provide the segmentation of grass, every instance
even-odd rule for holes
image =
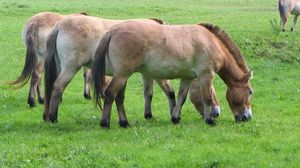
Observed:
[[[143,1],[136,0],[110,1],[100,1],[96,0],[84,1],[76,0],[72,1],[62,0],[45,1],[39,0],[1,0],[0,5],[0,62],[1,66],[0,80],[11,80],[16,78],[22,70],[25,54],[25,50],[21,36],[22,29],[27,20],[35,13],[43,11],[52,11],[66,14],[85,11],[92,15],[108,18],[138,18],[157,17],[165,20],[172,24],[196,23],[200,21],[205,21],[214,23],[226,30],[240,47],[246,58],[248,64],[254,71],[254,78],[251,83],[254,89],[253,109],[254,117],[249,123],[236,124],[225,99],[226,87],[217,76],[214,83],[221,105],[222,111],[217,127],[212,128],[204,124],[189,101],[184,105],[182,115],[182,122],[175,126],[170,122],[167,100],[156,84],[153,101],[154,120],[144,120],[143,115],[142,83],[139,75],[134,75],[130,80],[126,92],[126,99],[125,103],[129,121],[132,127],[125,129],[120,128],[117,123],[117,116],[115,107],[112,113],[111,129],[105,131],[99,127],[99,110],[95,108],[92,102],[84,100],[82,95],[83,88],[82,73],[78,74],[65,91],[62,103],[59,110],[59,123],[55,124],[44,123],[42,119],[43,105],[29,110],[26,102],[27,98],[28,86],[16,91],[9,90],[4,86],[0,84],[0,167],[298,167],[300,160],[300,117],[299,113],[300,88],[299,63],[300,39],[300,29],[292,33],[277,33],[269,20],[279,19],[276,2],[269,0],[262,1],[258,0],[201,0],[163,1],[159,0]],[[178,90],[178,81],[174,81],[173,85]],[[290,17],[288,27],[292,21]]]

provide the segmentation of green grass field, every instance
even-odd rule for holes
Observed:
[[[120,128],[118,124],[116,108],[112,110],[111,128],[107,130],[99,128],[100,112],[95,107],[92,101],[84,100],[82,73],[78,73],[66,90],[59,111],[59,122],[55,124],[44,123],[42,119],[43,106],[39,105],[35,108],[29,109],[27,103],[28,84],[22,89],[15,91],[10,90],[0,84],[0,167],[277,167],[299,167],[300,163],[300,62],[300,23],[296,28],[295,32],[278,33],[269,22],[275,19],[280,23],[277,8],[277,2],[273,0],[173,0],[112,0],[108,1],[91,0],[87,1],[81,0],[54,0],[50,1],[34,0],[0,0],[0,80],[14,80],[22,70],[25,58],[25,49],[21,35],[22,29],[27,20],[34,14],[44,11],[51,11],[66,14],[84,11],[95,16],[117,19],[158,17],[165,20],[172,24],[192,24],[200,22],[211,22],[226,30],[240,47],[249,65],[254,72],[254,78],[251,83],[254,90],[253,105],[253,120],[246,123],[236,124],[225,98],[226,87],[219,77],[215,79],[214,83],[221,106],[222,113],[217,122],[217,127],[210,127],[205,124],[189,101],[185,103],[182,113],[182,122],[178,125],[173,125],[170,120],[167,99],[156,84],[153,100],[153,108],[154,120],[144,120],[143,113],[142,81],[138,73],[130,78],[126,92],[126,99],[125,103],[128,117],[131,127],[126,129]],[[178,81],[173,81],[174,88],[178,89]],[[289,18],[288,29],[293,19]]]

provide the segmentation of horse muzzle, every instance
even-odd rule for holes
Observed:
[[[245,122],[251,120],[252,116],[252,112],[251,108],[247,109],[246,109],[238,114],[239,115],[235,115],[235,118],[236,122],[241,122],[241,121]]]

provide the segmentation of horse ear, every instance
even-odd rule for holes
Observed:
[[[244,82],[246,82],[250,81],[253,77],[253,72],[251,69],[246,75],[244,78]]]

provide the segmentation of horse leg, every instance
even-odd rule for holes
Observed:
[[[286,29],[285,26],[286,28],[287,19],[287,15],[285,15],[281,17],[282,26],[282,30],[284,33]]]
[[[117,111],[118,109],[119,121],[119,125],[122,127],[127,128],[125,127],[129,126],[128,120],[126,116],[125,110],[124,103],[125,96],[126,84],[125,85],[119,92],[115,100],[116,101]]]
[[[220,106],[216,96],[215,87],[214,89],[213,85],[211,86],[212,92],[212,116],[215,118],[219,117],[221,113]]]
[[[151,106],[153,94],[153,79],[150,79],[146,77],[143,74],[142,76],[143,80],[143,84],[144,90],[143,89],[144,99],[144,117],[145,119],[149,119],[152,118],[152,111]]]
[[[37,85],[38,101],[40,104],[44,104],[44,100],[42,92],[41,79],[42,79],[41,75],[44,69],[44,60],[40,61],[37,65],[37,69],[39,76],[39,81]]]
[[[84,81],[84,98],[88,100],[91,99],[90,91],[91,75],[91,70],[85,67],[84,68],[84,75],[83,73]]]
[[[31,108],[36,106],[35,101],[36,90],[37,90],[39,95],[40,93],[38,88],[38,84],[40,84],[41,77],[41,73],[43,70],[44,60],[40,59],[37,64],[36,64],[32,73],[31,79],[29,92],[28,97],[28,101],[27,101],[30,107]],[[40,98],[40,95],[39,96]]]
[[[169,80],[159,80],[157,79],[155,80],[156,82],[161,88],[164,92],[167,97],[169,102],[170,114],[171,116],[172,114],[172,112],[176,104],[175,93],[173,88]]]
[[[79,68],[75,69],[69,69],[61,71],[61,72],[58,76],[58,77],[55,81],[52,89],[53,89],[51,96],[50,104],[49,109],[49,120],[54,123],[55,122],[57,122],[58,110],[59,103],[61,102],[62,96],[64,90],[77,72],[78,72]]]
[[[213,119],[212,108],[213,101],[212,88],[212,83],[213,75],[202,75],[199,77],[198,76],[198,80],[200,84],[200,91],[202,98],[204,113],[204,118],[206,123],[213,126],[215,123]],[[201,77],[201,80],[200,78]]]
[[[292,29],[291,27],[291,31],[292,33],[295,29],[296,23],[297,25],[297,20],[299,15],[295,15],[293,22]]]
[[[190,85],[192,81],[193,80],[189,80],[181,79],[180,84],[180,88],[178,94],[177,102],[174,108],[172,113],[172,117],[171,119],[174,124],[178,124],[180,121],[180,116],[182,107],[186,100],[187,94],[189,90]]]
[[[122,77],[114,77],[105,91],[104,105],[100,125],[103,128],[109,128],[110,124],[110,119],[112,104],[120,90],[125,87],[128,78]],[[127,123],[123,122],[122,125],[123,123],[122,127],[126,127],[129,125],[127,121]],[[120,115],[119,118],[121,118]],[[124,90],[125,92],[125,89]]]

